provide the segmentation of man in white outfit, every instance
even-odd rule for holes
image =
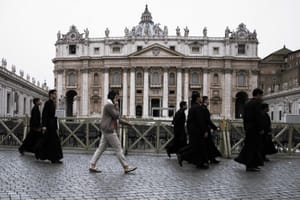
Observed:
[[[99,173],[102,171],[96,167],[96,164],[102,154],[106,149],[108,145],[111,145],[115,152],[118,159],[123,167],[125,173],[131,172],[137,169],[137,167],[130,167],[127,163],[121,145],[121,143],[117,135],[117,119],[121,123],[131,125],[130,123],[124,120],[120,119],[118,100],[119,100],[119,96],[117,92],[111,90],[108,95],[108,99],[106,105],[104,106],[102,118],[100,124],[100,129],[102,134],[99,146],[95,152],[90,162],[89,170],[90,172]]]

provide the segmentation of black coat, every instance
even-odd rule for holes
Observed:
[[[185,160],[189,162],[200,166],[201,165],[208,162],[208,147],[207,138],[205,138],[205,134],[207,131],[207,127],[208,125],[206,120],[205,119],[205,113],[201,105],[199,104],[193,104],[191,108],[189,109],[187,123],[189,138],[189,145],[179,150],[179,154],[181,155],[182,160]]]
[[[36,151],[37,145],[39,142],[42,136],[41,129],[41,115],[38,104],[37,106],[36,104],[32,109],[31,111],[30,126],[30,130],[26,136],[26,137],[19,149],[20,152],[30,152],[34,153]]]
[[[168,144],[166,148],[168,153],[177,153],[178,150],[187,144],[187,138],[185,130],[186,115],[185,114],[184,109],[181,109],[176,112],[174,117],[172,123],[174,126],[173,130],[174,136],[173,140]]]
[[[203,110],[205,115],[205,120],[207,124],[207,128],[208,136],[207,140],[208,144],[208,156],[210,160],[214,160],[216,156],[217,157],[221,156],[221,154],[220,152],[215,145],[211,134],[211,129],[216,130],[217,130],[217,126],[211,121],[211,116],[210,112],[207,107],[206,105],[202,105]]]
[[[263,113],[261,101],[256,99],[251,99],[250,101],[246,103],[244,110],[243,122],[246,135],[244,142],[244,145],[239,155],[235,160],[236,161],[240,163],[244,164],[248,167],[256,167],[262,165],[263,165],[262,146],[262,140],[264,128],[264,113]]]
[[[55,109],[56,109],[54,101],[50,100],[48,100],[45,104],[43,109],[42,116],[42,127],[46,127],[46,131],[43,136],[43,138],[40,142],[36,151],[35,155],[37,159],[55,161],[59,160],[64,157],[63,156],[60,140],[57,133],[57,119],[55,116]]]
[[[264,114],[264,119],[263,123],[264,127],[264,132],[262,140],[262,152],[263,156],[267,155],[268,154],[272,154],[277,153],[277,149],[275,147],[274,143],[272,141],[272,137],[271,132],[272,130],[271,125],[271,121],[270,117],[266,111]]]

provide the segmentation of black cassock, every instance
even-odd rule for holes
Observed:
[[[55,103],[51,100],[49,100],[45,103],[44,108],[42,114],[42,126],[47,128],[44,134],[42,139],[40,141],[36,150],[35,155],[37,159],[55,161],[57,161],[63,158],[62,148],[61,147],[60,140],[57,133],[57,119],[55,116]]]
[[[174,125],[173,129],[174,137],[172,141],[167,145],[166,149],[168,154],[177,153],[178,150],[186,145],[187,145],[187,138],[185,130],[186,115],[185,114],[184,109],[181,109],[176,112],[172,122],[173,126]]]
[[[274,142],[273,144],[272,139],[271,130],[272,132],[271,125],[271,121],[270,117],[266,111],[264,114],[264,133],[262,137],[262,153],[264,157],[268,154],[273,154],[277,153],[277,149],[275,147]]]
[[[216,125],[212,122],[210,117],[211,115],[206,105],[202,105],[203,109],[203,110],[205,113],[205,117],[206,123],[208,126],[207,130],[208,134],[207,142],[208,144],[208,157],[211,161],[215,159],[215,157],[218,157],[222,155],[215,145],[213,141],[213,139],[211,133],[211,129],[216,130],[218,130],[217,129]]]
[[[205,113],[201,105],[199,104],[193,104],[191,108],[189,109],[188,116],[187,125],[189,137],[189,144],[178,151],[178,153],[182,160],[184,160],[190,163],[197,164],[195,165],[200,166],[204,164],[204,163],[208,163],[208,149],[207,138],[204,137],[205,133],[207,130],[208,125],[205,119]]]
[[[38,143],[41,138],[41,116],[40,112],[39,107],[40,106],[36,105],[32,108],[31,112],[30,125],[30,130],[27,135],[23,143],[19,148],[19,151],[22,152],[30,152],[34,153],[36,148],[37,143]]]
[[[244,142],[244,145],[242,149],[237,158],[233,159],[236,161],[242,164],[244,164],[248,167],[257,167],[263,165],[262,146],[262,138],[264,130],[264,114],[262,110],[262,105],[260,100],[255,99],[251,99],[250,101],[246,103],[244,110],[243,122],[246,135]]]

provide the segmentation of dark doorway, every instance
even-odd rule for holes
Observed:
[[[66,105],[67,103],[66,110],[66,116],[68,117],[72,117],[73,115],[73,106],[74,98],[77,94],[77,92],[73,90],[71,90],[67,92],[66,95]]]
[[[244,108],[246,101],[247,103],[248,97],[247,93],[242,91],[243,92],[239,92],[236,94],[235,109],[235,118],[238,119],[242,118],[244,113]]]
[[[160,117],[160,108],[159,110],[160,106],[160,99],[151,99],[151,104],[152,116],[155,117]]]
[[[142,106],[141,105],[137,105],[136,108],[136,117],[142,117]]]

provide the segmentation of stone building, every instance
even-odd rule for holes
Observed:
[[[47,85],[45,84],[40,85],[39,81],[36,82],[35,78],[31,78],[28,73],[25,78],[24,71],[20,70],[18,76],[16,73],[16,68],[13,64],[10,72],[7,68],[7,62],[3,57],[0,68],[0,117],[6,117],[23,116],[26,114],[30,117],[30,113],[33,106],[33,98],[39,98],[43,101],[47,100],[48,96]]]
[[[270,116],[273,121],[286,121],[286,115],[300,115],[300,50],[292,51],[288,49],[284,46],[283,48],[271,54],[265,58],[261,60],[259,66],[260,70],[259,85],[264,89],[265,93],[264,100],[269,104],[270,108]]]
[[[66,110],[66,116],[80,116],[84,117],[96,115],[101,115],[101,111],[106,101],[108,91],[112,89],[120,91],[120,110],[123,115],[131,117],[167,117],[172,116],[180,101],[184,100],[188,102],[193,91],[198,91],[203,95],[210,96],[210,109],[214,117],[238,118],[242,116],[243,110],[243,105],[253,89],[258,85],[258,65],[259,59],[257,55],[258,43],[255,29],[252,33],[247,29],[245,24],[241,23],[236,30],[231,30],[227,27],[224,31],[224,35],[220,37],[210,37],[208,29],[204,27],[201,36],[190,36],[188,27],[175,29],[173,36],[167,26],[160,27],[160,23],[154,23],[152,16],[146,5],[139,24],[130,29],[126,27],[122,37],[112,37],[108,28],[104,31],[106,37],[98,38],[90,38],[88,28],[82,34],[73,24],[67,33],[63,34],[59,31],[57,35],[56,48],[56,55],[53,61],[54,65],[55,85],[58,91],[59,107]]]

